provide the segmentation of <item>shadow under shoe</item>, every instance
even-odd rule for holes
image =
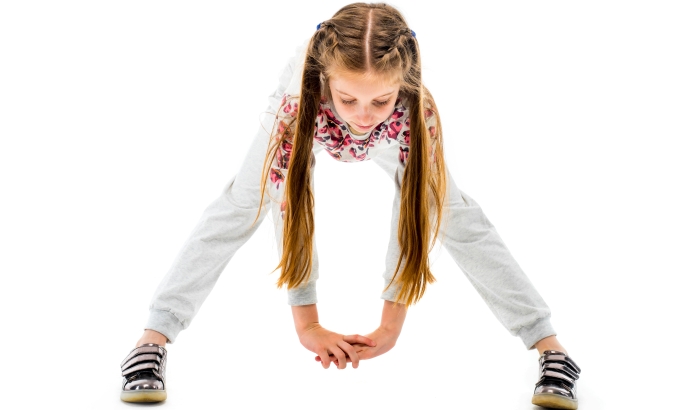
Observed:
[[[532,400],[532,403],[546,408],[574,410],[578,408],[578,403],[576,389],[576,380],[579,380],[580,369],[572,359],[566,354],[562,352],[551,350],[543,351],[543,353],[539,360],[540,366],[540,377],[536,385]]]
[[[156,344],[149,343],[140,346],[132,350],[127,356],[121,364],[123,380],[122,391],[120,397],[122,401],[129,402],[159,402],[164,401],[167,397],[165,386],[165,369],[167,352],[165,348]]]

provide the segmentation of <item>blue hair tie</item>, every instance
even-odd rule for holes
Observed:
[[[409,29],[411,32],[412,37],[416,38],[416,32],[411,29]],[[322,22],[318,24],[316,28],[317,31],[321,29],[321,25],[324,23]]]

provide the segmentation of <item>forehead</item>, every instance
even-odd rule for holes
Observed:
[[[331,73],[329,80],[329,85],[332,91],[339,92],[355,96],[367,96],[371,97],[391,93],[399,89],[400,84],[395,77],[386,75],[370,73],[355,73],[344,71],[340,71]]]

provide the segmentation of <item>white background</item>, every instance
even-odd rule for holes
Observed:
[[[120,363],[141,334],[152,293],[202,213],[238,169],[282,68],[297,46],[345,2],[303,0],[252,2],[113,1],[0,2],[0,283],[3,408],[79,408],[104,409],[136,407],[119,401]],[[693,1],[506,1],[472,2],[396,0],[421,43],[425,83],[435,95],[444,125],[447,161],[461,189],[476,199],[549,305],[559,337],[583,370],[579,385],[581,409],[693,407],[699,378],[697,353],[698,275],[700,92],[700,12]],[[162,406],[173,408],[342,408],[533,409],[529,399],[537,376],[536,354],[503,329],[444,250],[432,254],[437,282],[409,315],[397,348],[352,370],[323,370],[297,341],[284,291],[274,288],[276,255],[271,224],[268,220],[232,260],[191,326],[169,348],[168,399]],[[319,307],[322,324],[339,333],[368,333],[377,325],[392,194],[391,181],[372,163],[341,164],[320,153],[316,174],[318,247],[320,256]]]

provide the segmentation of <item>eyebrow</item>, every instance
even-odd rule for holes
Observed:
[[[336,88],[336,91],[342,94],[350,97],[355,98],[355,97]],[[373,99],[380,98],[390,95],[394,93],[394,91],[390,92],[376,97]]]

